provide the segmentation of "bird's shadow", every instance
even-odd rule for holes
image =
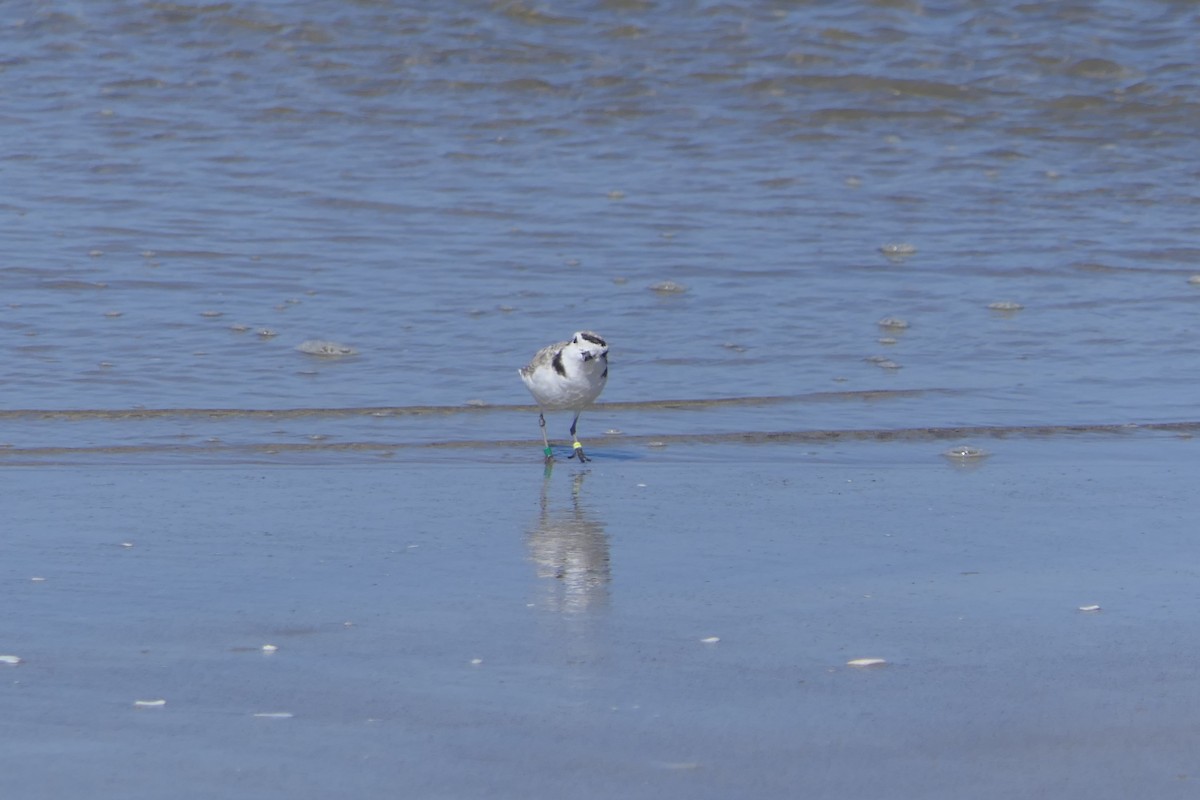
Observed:
[[[618,461],[623,462],[642,460],[646,458],[645,453],[630,449],[606,448],[600,449],[589,449],[587,454],[588,460],[581,463],[578,459],[570,458],[571,452],[569,448],[555,448],[554,460],[544,463],[548,474],[555,466],[587,469],[594,464],[600,464],[604,462]]]

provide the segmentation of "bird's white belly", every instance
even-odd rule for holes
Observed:
[[[594,401],[604,386],[605,380],[597,376],[590,381],[585,375],[566,380],[555,374],[550,378],[543,380],[536,373],[533,377],[522,375],[523,379],[540,406],[547,410],[579,410]]]

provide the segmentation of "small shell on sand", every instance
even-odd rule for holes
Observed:
[[[887,661],[881,658],[861,658],[848,661],[847,666],[862,668],[886,665]]]
[[[989,453],[983,449],[964,444],[955,446],[943,452],[944,457],[956,459],[979,459],[987,457]]]
[[[262,652],[267,653],[273,653],[278,651],[278,646],[273,644],[264,644],[261,648]]]
[[[704,644],[715,644],[719,642],[720,638],[716,636],[711,636],[700,639],[700,642]]]
[[[252,715],[256,718],[275,719],[285,719],[292,718],[294,715],[290,712],[259,712]]]
[[[1098,612],[1101,610],[1101,606],[1092,604],[1094,605],[1079,606],[1078,610],[1082,612]]]
[[[680,294],[688,291],[688,287],[674,281],[667,280],[652,284],[649,288],[653,291],[660,294]]]
[[[883,328],[891,330],[901,330],[910,328],[910,323],[902,318],[889,316],[881,319],[876,324]]]
[[[23,662],[20,657],[13,655],[0,655],[0,664],[9,665],[17,665]]]
[[[1200,285],[1200,274],[1196,274],[1198,275],[1193,275],[1188,278],[1188,283],[1194,285]]]
[[[353,348],[336,342],[322,340],[307,340],[296,347],[296,350],[306,354],[324,357],[336,357],[353,355],[358,352]]]
[[[133,706],[139,708],[156,708],[166,706],[166,699],[155,699],[153,700],[134,700]]]
[[[991,310],[1003,312],[1013,312],[1021,310],[1025,307],[1022,304],[1010,301],[999,301],[997,302],[989,303],[987,307]]]
[[[917,247],[909,243],[890,243],[884,245],[879,248],[880,252],[889,257],[900,257],[911,256],[917,252]]]

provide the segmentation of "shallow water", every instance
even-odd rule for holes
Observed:
[[[1186,280],[1197,267],[1193,136],[1198,120],[1195,7],[1184,3],[1062,5],[582,3],[564,9],[529,4],[77,3],[54,7],[26,1],[6,9],[0,122],[4,127],[0,329],[10,342],[4,404],[8,409],[323,409],[528,403],[514,372],[540,346],[584,327],[601,331],[614,346],[608,401],[807,395],[832,391],[933,389],[896,403],[708,408],[684,415],[585,419],[584,433],[616,427],[639,434],[966,425],[1096,424],[1195,419],[1188,361],[1198,353],[1192,320],[1200,291]],[[482,441],[538,438],[528,412],[488,415],[486,427],[449,425],[444,415],[407,427],[306,422],[295,436]],[[72,439],[124,446],[155,437],[141,422],[78,422],[29,439],[21,426],[5,425],[0,442],[36,446]],[[294,349],[308,339],[330,339],[361,351],[346,359],[317,358]],[[648,287],[666,279],[686,285],[685,294],[660,296]],[[916,252],[891,259],[880,248],[911,243]],[[891,315],[911,323],[899,332],[876,325]],[[988,310],[998,300],[1022,303],[1017,313]],[[176,424],[182,433],[204,436],[204,425]]]

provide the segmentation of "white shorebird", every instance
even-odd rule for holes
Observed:
[[[545,428],[544,412],[568,410],[576,412],[570,429],[573,447],[572,458],[578,457],[581,462],[589,461],[576,435],[577,423],[581,412],[595,401],[605,386],[608,377],[607,344],[603,338],[592,332],[583,331],[575,333],[571,340],[550,345],[538,351],[528,365],[518,372],[539,406],[539,422],[544,440],[546,461],[550,462],[554,459]]]

